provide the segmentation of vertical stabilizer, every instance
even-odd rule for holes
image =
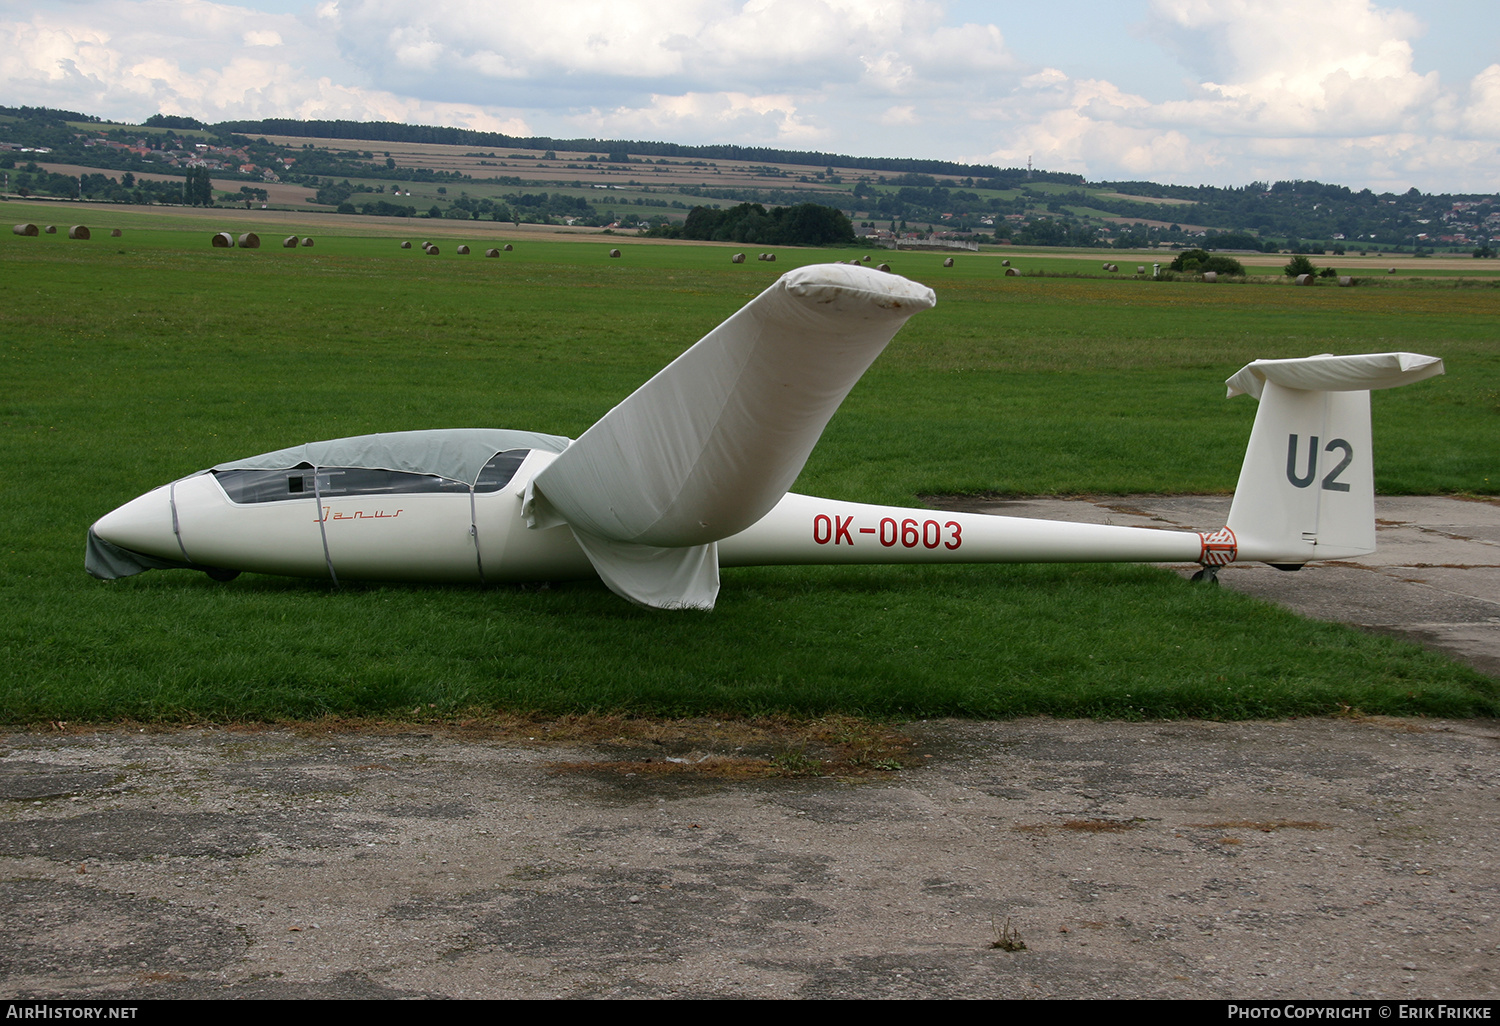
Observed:
[[[1441,360],[1408,352],[1357,356],[1255,361],[1228,380],[1229,394],[1252,393],[1261,401],[1227,523],[1238,544],[1238,559],[1297,564],[1316,559],[1335,559],[1367,554],[1375,550],[1375,531],[1369,390],[1403,385],[1444,372]]]

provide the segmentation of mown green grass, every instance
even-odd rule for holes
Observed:
[[[210,250],[206,230],[130,230],[122,239],[0,236],[0,597],[1,721],[461,714],[470,710],[914,715],[1269,716],[1339,711],[1464,715],[1500,713],[1495,683],[1412,646],[1312,622],[1230,593],[1188,587],[1167,572],[1137,567],[780,568],[726,571],[718,610],[706,616],[630,608],[597,584],[491,589],[324,585],[248,575],[225,587],[180,571],[98,583],[80,565],[88,523],[147,488],[219,461],[303,441],[381,430],[490,425],[576,434],[788,267],[851,254],[782,250],[773,264],[730,265],[725,247],[648,245],[621,238],[522,243],[499,259],[399,249],[398,238],[422,239],[418,223],[403,237],[318,236],[314,249]],[[1378,487],[1385,492],[1495,492],[1499,299],[1485,290],[1340,290],[1003,277],[998,257],[971,256],[944,270],[941,254],[878,255],[939,291],[938,308],[913,320],[847,399],[796,486],[801,492],[910,504],[927,492],[1225,491],[1233,487],[1255,403],[1223,400],[1222,379],[1254,357],[1409,348],[1446,357],[1449,376],[1374,396]]]

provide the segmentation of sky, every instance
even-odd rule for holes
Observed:
[[[1240,187],[1252,181],[1310,179],[1381,191],[1500,192],[1500,4],[1492,0],[1428,0],[1400,5],[1372,0],[1127,0],[1022,5],[979,0],[240,0],[0,0],[0,105],[48,105],[136,124],[157,112],[216,121],[266,117],[400,121],[533,135],[774,146],[866,156],[922,157],[1079,173],[1094,181],[1134,180]]]

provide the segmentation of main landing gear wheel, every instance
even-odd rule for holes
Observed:
[[[241,571],[218,568],[210,568],[203,571],[213,580],[222,583],[231,581],[240,576]]]
[[[1192,582],[1215,586],[1219,586],[1218,572],[1218,568],[1214,566],[1204,566],[1190,578]]]

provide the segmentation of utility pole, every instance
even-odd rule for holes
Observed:
[[[1028,155],[1027,173],[1027,177],[1028,181],[1032,179],[1032,159],[1031,155]]]

